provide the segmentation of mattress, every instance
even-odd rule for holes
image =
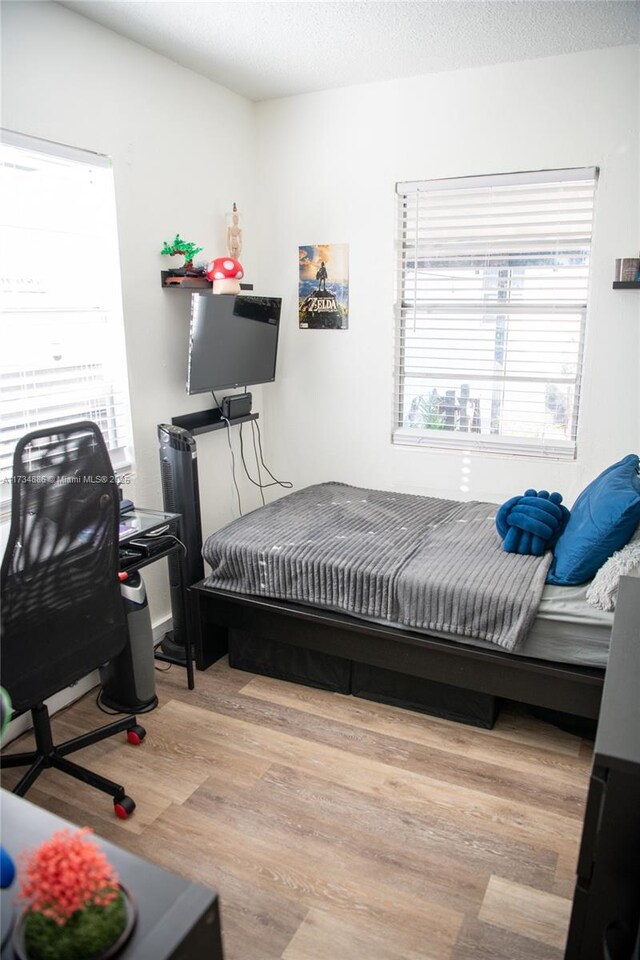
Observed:
[[[595,608],[586,602],[586,593],[590,582],[577,586],[564,586],[546,585],[531,630],[522,643],[511,655],[573,665],[579,665],[603,669],[607,664],[611,631],[614,615]],[[427,635],[495,651],[495,644],[467,636],[462,641],[459,636],[443,631],[421,631]],[[406,629],[400,624],[373,617],[356,617],[372,623],[400,629]],[[337,608],[332,608],[337,612],[344,612]]]
[[[589,583],[578,586],[564,586],[546,585],[531,630],[518,649],[510,655],[603,669],[607,664],[612,624],[614,615],[597,609],[586,602],[586,593]],[[460,636],[442,631],[429,630],[428,635],[490,650],[496,650],[495,644],[466,636],[462,642]],[[365,621],[399,629],[406,629],[403,625],[374,617],[355,617]],[[339,613],[345,612],[336,607],[324,607]],[[295,600],[303,606],[314,606],[303,601]]]
[[[607,662],[612,624],[614,615],[595,608],[586,602],[586,593],[589,583],[577,586],[545,586],[533,625],[527,637],[513,655],[583,666],[605,668]],[[465,644],[491,649],[493,645],[480,640],[465,638]],[[448,639],[458,639],[447,634],[430,632],[434,635]]]

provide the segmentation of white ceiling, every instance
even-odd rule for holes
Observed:
[[[640,39],[640,2],[636,0],[425,0],[421,2],[358,0],[319,2],[313,0],[246,2],[235,0],[208,2],[145,0],[62,0],[63,5],[255,101],[353,84],[634,43]]]

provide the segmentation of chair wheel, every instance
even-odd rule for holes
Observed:
[[[114,812],[119,819],[125,820],[132,814],[136,806],[134,802],[130,797],[125,795],[119,800],[114,800]]]
[[[146,735],[146,731],[141,725],[136,725],[127,730],[127,738],[130,743],[137,746],[143,741]]]

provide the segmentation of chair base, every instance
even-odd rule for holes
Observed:
[[[83,735],[68,740],[56,746],[53,742],[51,724],[48,709],[45,704],[39,704],[31,709],[36,748],[34,751],[0,756],[0,768],[9,768],[30,765],[28,770],[13,789],[13,793],[23,796],[46,768],[55,768],[112,796],[117,815],[124,818],[120,808],[130,813],[135,806],[125,793],[124,787],[78,764],[66,759],[67,755],[122,732],[134,731],[135,735],[131,742],[140,742],[144,736],[144,730],[137,725],[136,716],[130,715]]]

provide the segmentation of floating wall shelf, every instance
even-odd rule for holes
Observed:
[[[221,409],[216,407],[205,411],[197,411],[190,414],[183,415],[172,418],[172,424],[186,429],[194,436],[216,430],[227,428],[227,421],[221,417]],[[229,426],[259,419],[259,413],[252,413],[229,420]]]
[[[613,289],[640,289],[640,280],[633,281],[613,281]]]
[[[181,277],[172,275],[170,271],[161,271],[161,284],[163,288],[168,289],[187,290],[191,291],[198,290],[211,290],[213,283],[204,277]],[[241,290],[249,291],[253,290],[253,284],[241,283],[240,286]]]

